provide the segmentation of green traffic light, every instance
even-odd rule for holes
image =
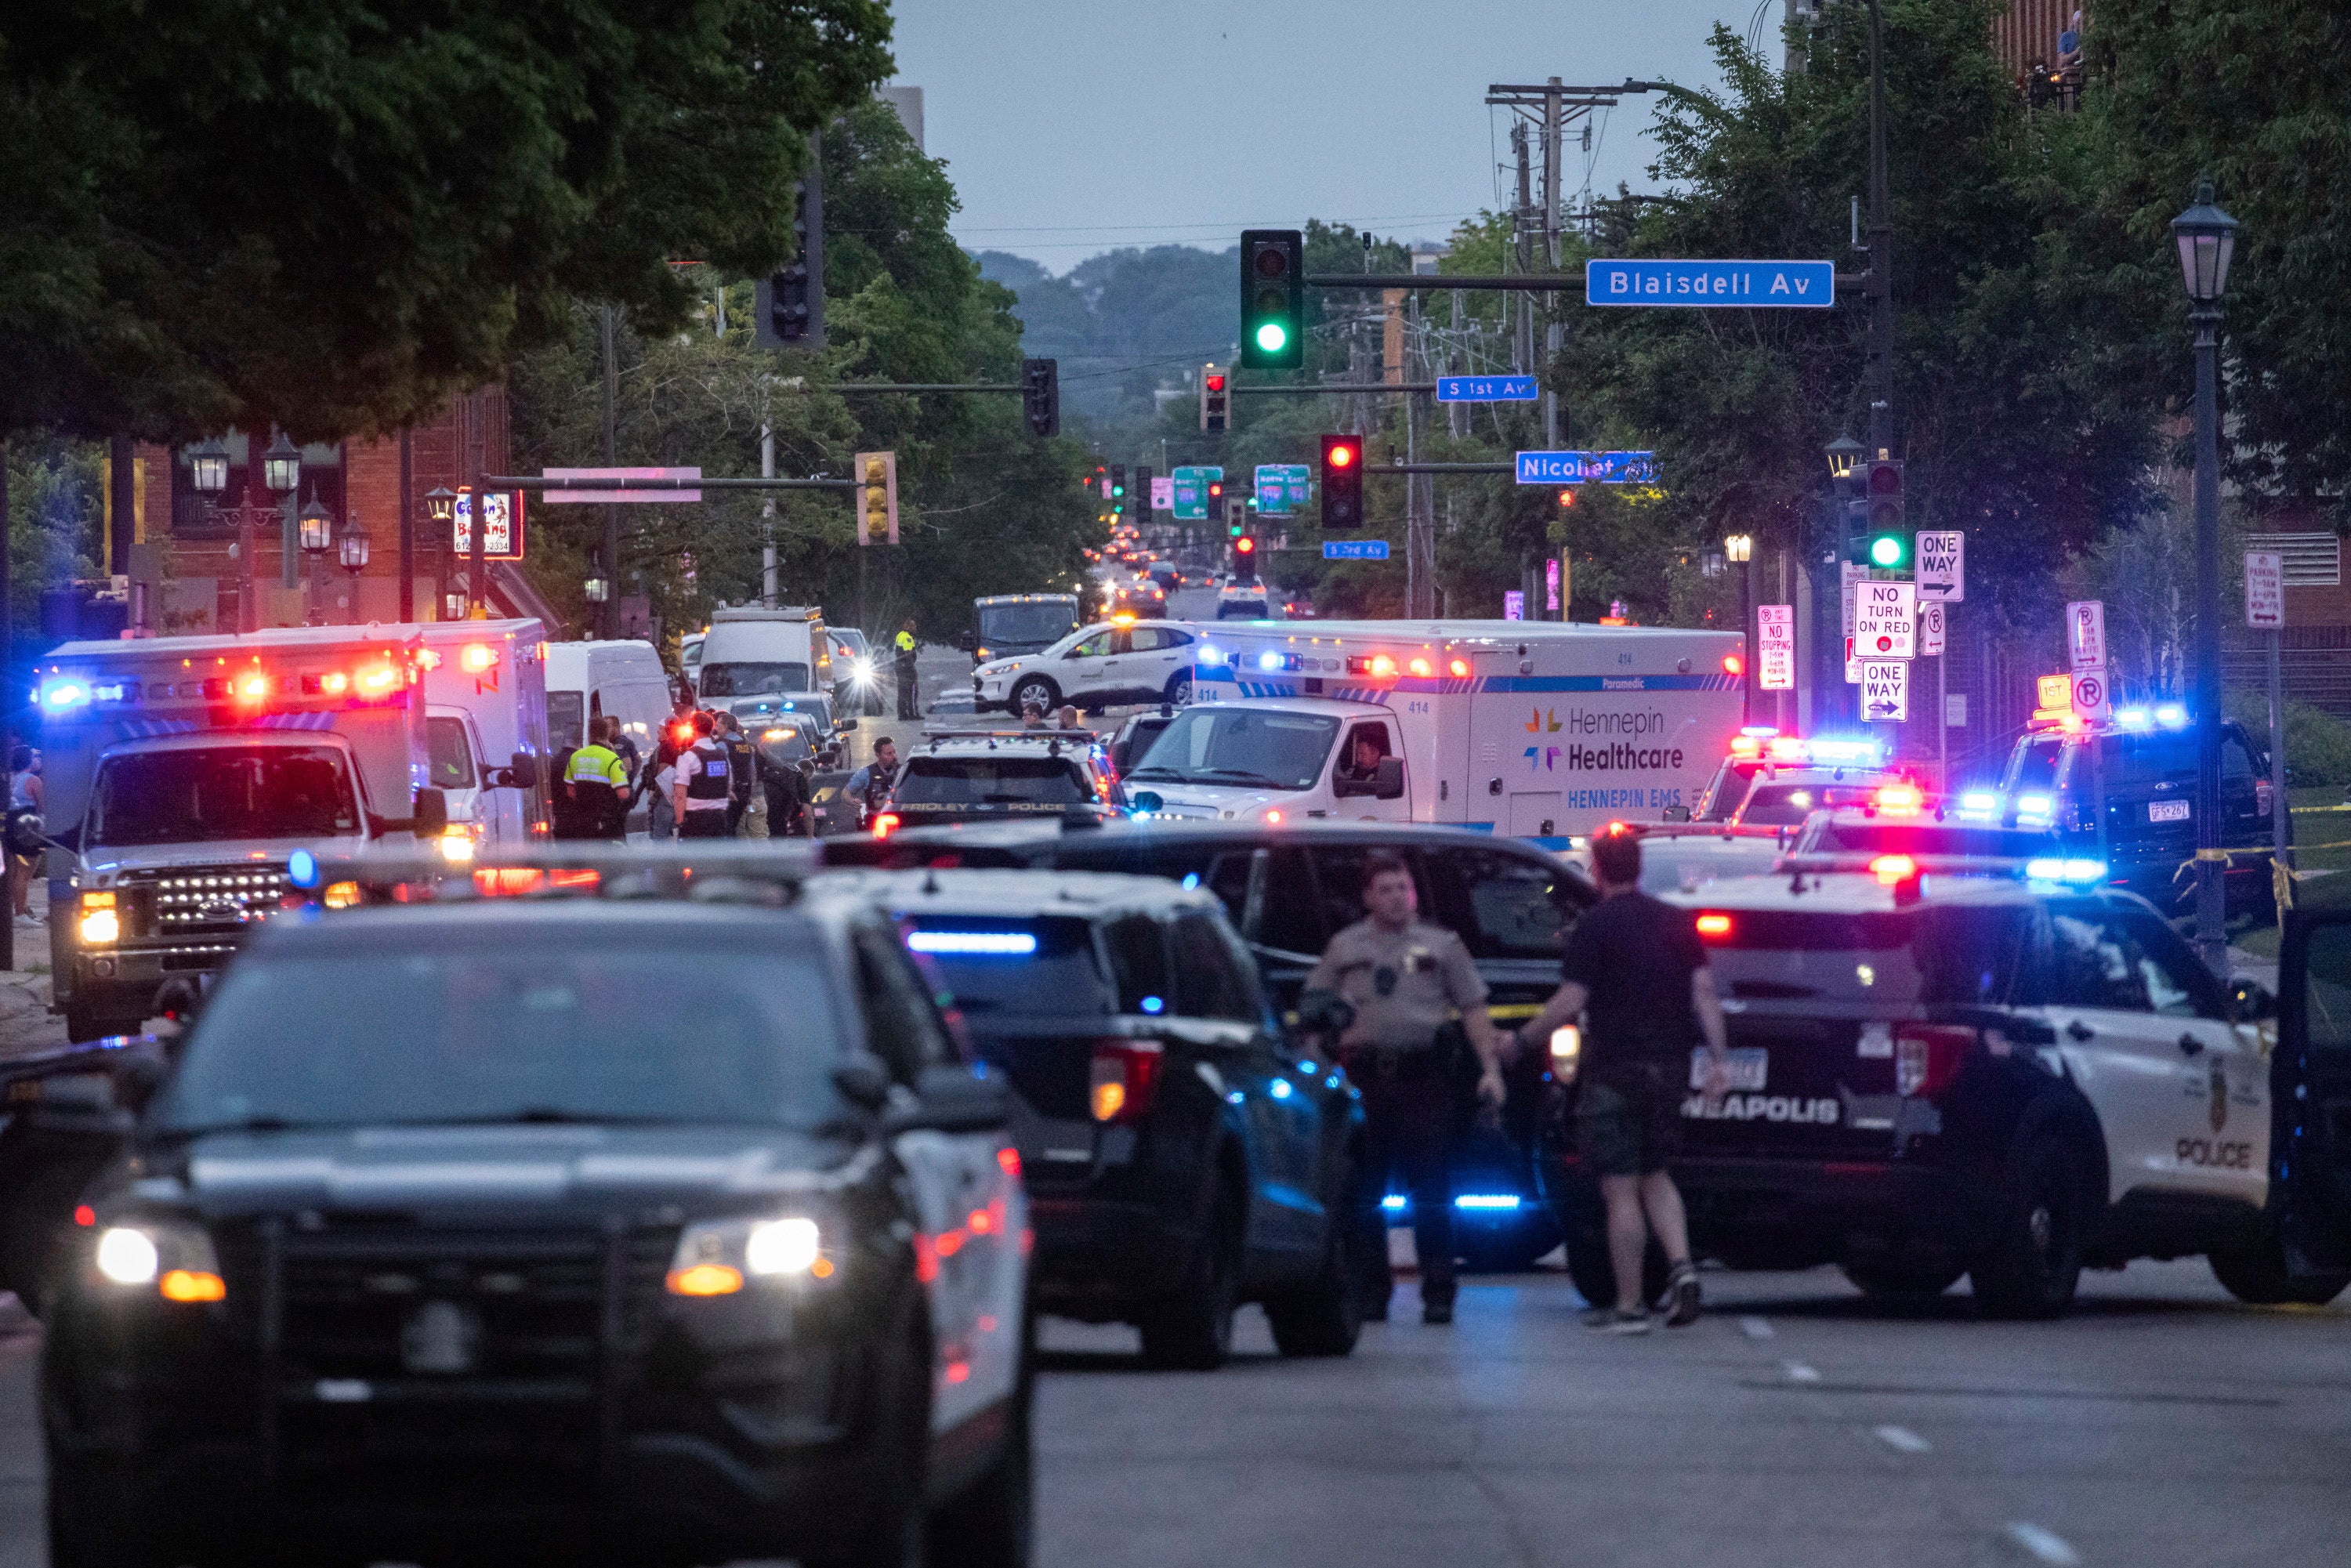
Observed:
[[[1255,337],[1258,347],[1267,353],[1279,353],[1286,345],[1289,334],[1283,325],[1278,321],[1267,321],[1258,328]]]
[[[1900,566],[1905,553],[1902,541],[1897,536],[1883,535],[1873,538],[1869,548],[1869,555],[1873,565],[1886,570]]]

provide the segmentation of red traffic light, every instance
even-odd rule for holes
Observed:
[[[1235,541],[1234,548],[1237,552],[1243,554],[1253,553],[1257,542],[1251,538],[1244,536]]]
[[[1206,382],[1207,390],[1213,392],[1221,392],[1225,389],[1225,377],[1221,374],[1211,374],[1207,377]]]
[[[1352,444],[1333,443],[1327,448],[1326,460],[1331,466],[1343,468],[1354,464],[1358,451]]]
[[[1221,498],[1223,492],[1221,482],[1217,481],[1211,481],[1208,486],[1208,497],[1212,499]]]
[[[1575,503],[1575,492],[1572,489],[1563,489],[1559,494],[1558,504],[1562,507],[1572,507]]]

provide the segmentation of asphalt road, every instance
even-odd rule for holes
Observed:
[[[1040,1396],[1041,1563],[1048,1568],[1528,1568],[1570,1564],[1632,1568],[1977,1568],[2000,1564],[2278,1565],[2342,1562],[2351,1530],[2350,1311],[2242,1309],[2224,1297],[2198,1261],[2091,1276],[2076,1315],[2053,1324],[1979,1322],[1962,1290],[1908,1312],[1866,1305],[1832,1271],[1707,1275],[1714,1312],[1692,1329],[1620,1340],[1582,1329],[1574,1290],[1557,1272],[1469,1281],[1452,1328],[1422,1327],[1409,1285],[1398,1291],[1396,1315],[1343,1362],[1282,1363],[1254,1309],[1244,1314],[1238,1362],[1217,1374],[1150,1374],[1136,1367],[1131,1331],[1048,1322]],[[33,1367],[38,1335],[0,1322],[0,1568],[43,1564]]]

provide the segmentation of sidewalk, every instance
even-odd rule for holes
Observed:
[[[16,925],[14,935],[15,969],[0,970],[0,1057],[67,1043],[62,1016],[49,1013],[49,935],[46,921],[47,900],[46,885],[37,883],[31,893],[30,907],[41,925]]]

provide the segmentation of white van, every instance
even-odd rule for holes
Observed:
[[[641,639],[552,643],[548,650],[547,671],[549,739],[557,756],[583,743],[588,719],[608,714],[619,717],[623,734],[643,759],[652,758],[674,704],[674,689],[655,649]],[[629,822],[632,830],[643,830],[646,808],[641,805]]]
[[[802,606],[770,610],[748,607],[716,610],[705,638],[695,684],[697,695],[705,706],[716,706],[726,699],[809,693],[831,695],[833,683],[831,648],[819,609]]]
[[[1463,825],[1561,847],[1614,819],[1658,821],[1668,808],[1693,804],[1740,726],[1744,641],[1737,632],[1544,622],[1387,621],[1201,625],[1194,674],[1194,706],[1233,702],[1322,724],[1359,709],[1383,709],[1396,720],[1405,802],[1412,820]],[[1290,799],[1258,803],[1265,786],[1244,779],[1196,781],[1181,792],[1188,815],[1280,811],[1286,816],[1372,815],[1332,787],[1346,757],[1326,757],[1312,787],[1280,790]],[[1165,736],[1136,770],[1150,770]],[[1171,811],[1177,797],[1160,791]]]

